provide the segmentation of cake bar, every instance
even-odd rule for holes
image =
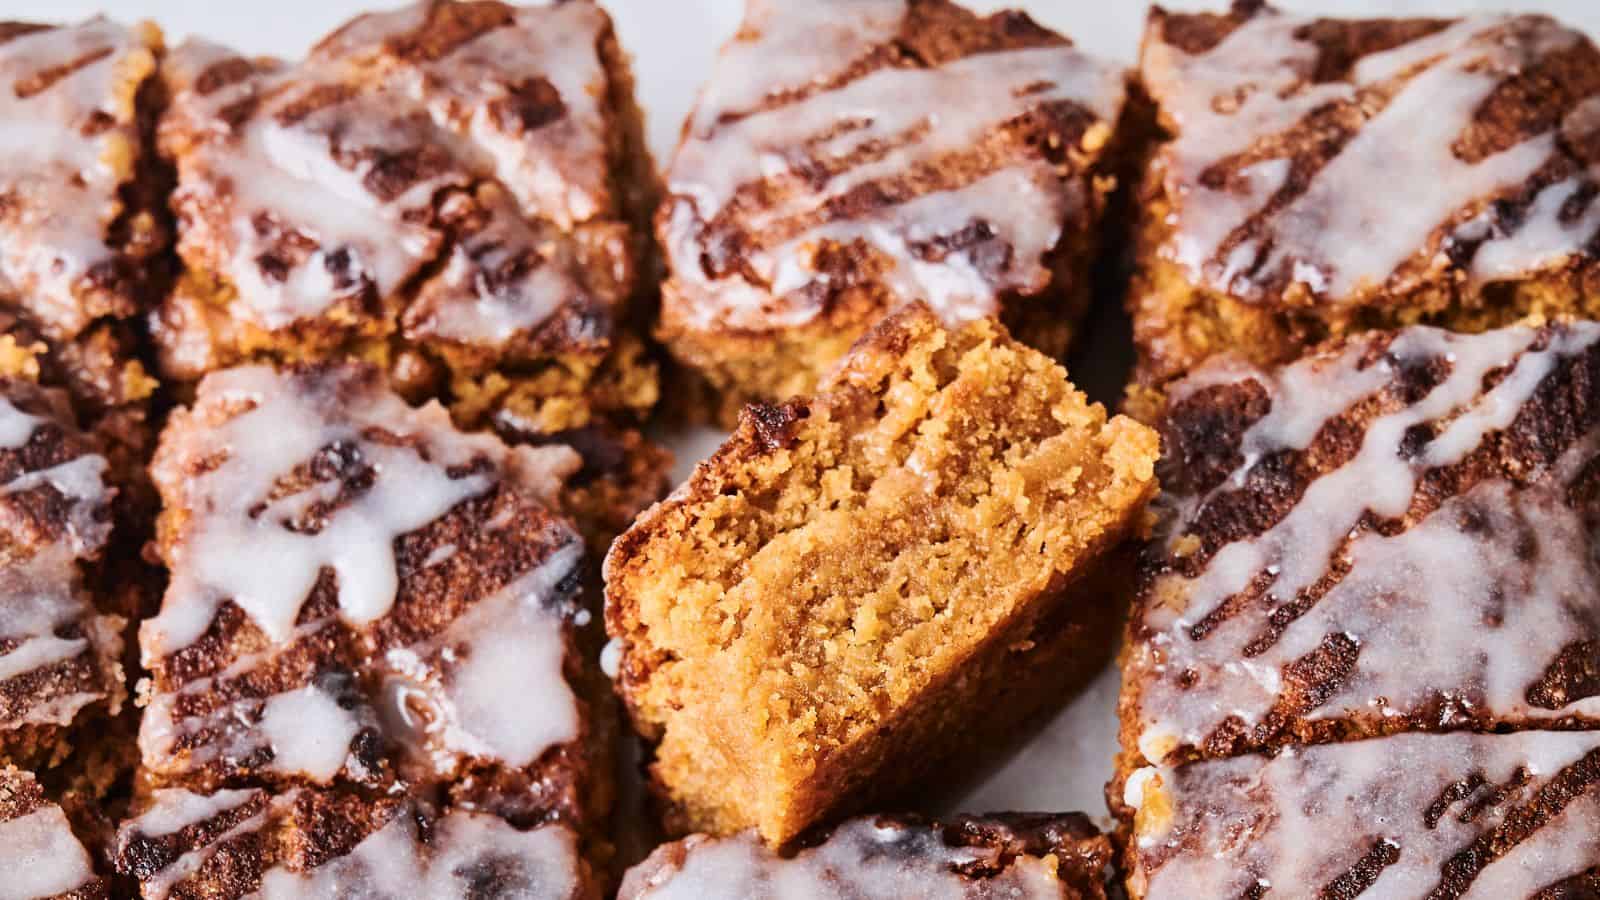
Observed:
[[[1155,490],[1156,434],[1087,402],[1052,360],[1013,341],[992,318],[950,331],[928,308],[915,303],[890,316],[863,339],[811,397],[748,408],[737,431],[671,498],[649,511],[614,544],[606,561],[607,621],[620,691],[641,734],[656,744],[652,780],[670,808],[670,827],[725,835],[753,826],[775,846],[787,843],[819,820],[916,782],[967,744],[992,745],[1025,716],[1064,697],[1073,678],[1094,673],[1114,642],[1122,607],[1091,579],[1099,561],[1142,523],[1143,506]]]
[[[100,433],[115,466],[132,470],[138,453],[148,451],[147,401],[156,386],[137,357],[133,321],[149,308],[162,271],[161,257],[171,234],[160,212],[159,179],[144,149],[154,109],[148,95],[162,50],[160,30],[147,23],[131,27],[97,17],[72,27],[0,21],[0,130],[7,136],[0,172],[0,332],[0,376],[46,381],[69,390],[82,425]]]
[[[1487,900],[1567,900],[1597,895],[1600,878],[1600,732],[1503,734],[1406,735],[1286,751],[1273,759],[1251,756],[1143,771],[1129,782],[1129,802],[1139,810],[1128,856],[1132,900],[1203,897],[1260,898],[1295,896]]]
[[[626,875],[618,900],[814,898],[861,898],[865,900],[895,900],[906,897],[990,898],[1005,897],[1020,900],[1103,900],[1112,854],[1111,843],[1081,815],[1028,814],[991,817],[961,817],[932,823],[907,817],[872,816],[848,820],[789,857],[777,855],[749,831],[727,839],[698,835],[660,848]]]
[[[1205,367],[1172,389],[1164,433],[1162,522],[1145,564],[1124,667],[1123,744],[1138,765],[1279,748],[1283,745],[1416,730],[1595,727],[1600,724],[1600,685],[1594,666],[1600,636],[1600,557],[1595,554],[1600,505],[1600,323],[1578,322],[1459,335],[1424,326],[1362,335],[1278,370],[1264,371],[1227,360]]]
[[[1529,314],[1600,316],[1596,239],[1600,234],[1595,138],[1600,134],[1600,52],[1585,35],[1540,16],[1482,15],[1461,19],[1327,19],[1285,14],[1259,0],[1237,0],[1226,15],[1151,12],[1140,69],[1170,139],[1156,151],[1139,197],[1138,273],[1128,299],[1140,358],[1132,394],[1134,411],[1154,415],[1163,386],[1211,355],[1228,350],[1261,365],[1287,362],[1328,337],[1422,322],[1470,332],[1512,323]]]
[[[109,463],[71,423],[65,396],[25,382],[0,377],[0,764],[40,769],[60,764],[72,751],[75,725],[116,713],[126,696],[120,657],[124,619],[98,610],[85,576],[101,558],[111,532],[110,505],[115,492],[101,480]]]
[[[159,150],[176,167],[177,248],[184,270],[155,323],[164,373],[184,382],[238,362],[360,358],[382,367],[407,399],[443,398],[463,428],[488,423],[542,435],[642,416],[656,400],[655,370],[629,328],[633,295],[646,288],[644,240],[635,232],[654,200],[626,63],[603,9],[590,1],[521,8],[495,2],[428,1],[397,10],[359,16],[324,39],[299,64],[248,58],[204,41],[188,41],[173,52],[162,70],[172,100],[160,124]]]
[[[555,823],[519,831],[495,816],[466,811],[442,813],[414,800],[389,797],[373,800],[342,792],[296,789],[276,795],[254,788],[201,794],[179,789],[155,790],[140,813],[121,825],[114,851],[119,872],[136,880],[145,900],[165,900],[170,897],[204,897],[210,899],[359,897],[380,900],[421,897],[437,900],[598,900],[599,896],[573,830]]]
[[[261,365],[225,370],[202,380],[194,406],[173,412],[151,469],[164,501],[157,548],[172,574],[160,614],[142,624],[139,642],[149,676],[140,740],[145,782],[209,793],[225,788],[264,787],[276,793],[314,786],[438,795],[522,827],[559,820],[591,839],[609,804],[610,778],[596,716],[598,677],[586,671],[576,650],[576,630],[589,618],[579,599],[584,547],[575,527],[552,511],[563,479],[581,465],[570,448],[510,448],[491,436],[458,433],[441,405],[412,408],[386,388],[381,371],[359,363],[328,363],[278,372]]]
[[[657,231],[672,273],[664,288],[659,335],[677,358],[700,373],[720,395],[720,417],[729,421],[746,400],[776,401],[809,391],[858,336],[889,310],[911,300],[925,300],[949,325],[999,314],[1020,338],[1055,356],[1063,351],[1089,296],[1088,272],[1116,155],[1111,139],[1125,96],[1124,72],[1074,48],[1069,41],[1011,10],[982,18],[946,0],[866,0],[843,5],[754,1],[734,39],[724,48],[692,113],[666,176],[668,196],[657,216]]]

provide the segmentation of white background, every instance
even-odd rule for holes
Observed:
[[[1109,670],[1038,733],[1021,742],[996,769],[977,778],[975,788],[958,790],[953,804],[971,811],[1082,809],[1100,817],[1104,809],[1101,790],[1110,773],[1115,746],[1114,704],[1117,686],[1115,671]],[[0,18],[74,21],[102,11],[123,20],[151,18],[163,27],[171,44],[192,32],[252,53],[298,57],[311,42],[361,10],[400,4],[354,0],[258,0],[247,3],[218,0],[0,0]],[[649,135],[656,158],[665,162],[698,85],[706,78],[717,46],[736,30],[743,0],[602,0],[616,21],[623,44],[633,53],[639,98],[649,117]],[[966,5],[985,11],[1009,6],[1027,8],[1037,20],[1072,37],[1082,48],[1132,63],[1148,3],[1125,0],[967,0]],[[1549,12],[1594,34],[1600,33],[1600,3],[1595,0],[1543,0],[1539,2],[1376,0],[1280,0],[1281,7],[1333,15],[1447,15],[1472,10],[1513,8]],[[1118,362],[1126,352],[1080,354],[1073,368],[1074,379],[1099,400],[1112,402],[1123,375]],[[665,435],[679,455],[679,476],[715,445],[715,434]],[[1104,329],[1117,327],[1113,316],[1086,339],[1089,344],[1126,342]],[[1168,8],[1222,9],[1228,1],[1170,0]],[[777,0],[781,2],[821,2],[825,0]],[[949,789],[929,792],[948,797]]]

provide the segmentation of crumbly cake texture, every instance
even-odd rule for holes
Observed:
[[[1600,641],[1600,556],[1596,555],[1600,505],[1600,323],[1578,322],[1459,335],[1424,326],[1365,335],[1270,373],[1226,362],[1207,367],[1174,388],[1164,431],[1162,522],[1144,564],[1124,665],[1123,745],[1139,766],[1403,730],[1600,727],[1600,684],[1594,664]]]
[[[424,897],[434,900],[600,900],[574,832],[562,823],[546,823],[522,831],[491,815],[463,810],[443,813],[416,799],[390,796],[372,799],[337,791],[296,789],[274,795],[259,789],[226,790],[204,795],[179,789],[155,790],[142,811],[122,825],[114,848],[118,869],[137,878],[143,898],[198,897],[231,900],[239,898]]]
[[[106,881],[96,874],[93,860],[61,807],[51,802],[32,775],[16,768],[0,766],[0,872],[5,872],[5,896],[21,898],[60,898],[64,900],[104,900],[110,896]]]
[[[160,214],[159,178],[146,151],[154,106],[148,97],[162,50],[160,31],[148,23],[130,27],[97,17],[72,27],[0,21],[0,125],[9,137],[0,171],[0,192],[6,199],[0,214],[0,376],[46,381],[67,388],[83,424],[100,433],[115,466],[132,470],[149,447],[148,400],[156,386],[137,356],[133,320],[150,307],[170,234]]]
[[[1511,324],[1530,314],[1600,316],[1596,241],[1600,238],[1595,139],[1600,130],[1600,52],[1587,37],[1544,17],[1497,15],[1459,19],[1314,19],[1285,14],[1254,0],[1237,0],[1228,15],[1151,13],[1140,68],[1170,139],[1155,153],[1139,198],[1138,270],[1128,300],[1140,355],[1129,410],[1148,417],[1159,412],[1162,387],[1213,354],[1228,350],[1263,365],[1288,361],[1324,339],[1367,329],[1429,323],[1465,332]]]
[[[1203,897],[1272,897],[1285,890],[1297,896],[1486,900],[1558,900],[1596,896],[1600,879],[1600,732],[1534,732],[1504,735],[1406,735],[1287,751],[1273,759],[1251,756],[1150,771],[1139,782],[1139,814],[1130,854],[1130,892],[1134,900]]]
[[[645,224],[655,191],[628,68],[604,11],[592,2],[569,2],[541,7],[434,0],[397,10],[360,16],[326,37],[298,64],[247,58],[195,40],[174,50],[162,70],[171,101],[158,130],[160,151],[176,168],[177,249],[184,269],[154,324],[164,372],[182,382],[243,361],[290,362],[354,357],[379,365],[408,399],[442,398],[463,428],[489,423],[541,435],[642,417],[658,397],[654,365],[629,325],[643,311],[635,296],[653,290]]]
[[[618,900],[797,898],[887,900],[904,897],[973,898],[1009,897],[1019,900],[1103,900],[1112,857],[1112,844],[1081,815],[1026,814],[989,817],[964,817],[935,822],[899,817],[864,817],[848,820],[788,857],[773,852],[751,831],[727,839],[698,835],[661,847],[626,875]]]
[[[115,491],[102,481],[109,463],[71,423],[65,396],[25,382],[0,377],[0,764],[43,770],[62,764],[74,750],[74,739],[85,725],[117,713],[126,695],[121,660],[124,619],[98,609],[88,583],[111,534],[111,504]]]
[[[601,680],[576,653],[576,632],[589,618],[579,599],[585,547],[575,527],[552,511],[564,480],[582,465],[569,447],[509,447],[490,435],[457,432],[437,402],[416,409],[388,390],[381,371],[359,363],[326,363],[281,371],[254,365],[211,374],[200,383],[194,406],[173,412],[150,470],[164,500],[157,547],[171,574],[161,613],[141,625],[140,643],[148,678],[140,737],[143,785],[216,797],[218,791],[263,788],[275,805],[323,790],[351,797],[411,793],[501,820],[511,832],[557,824],[577,837],[586,857],[608,852],[601,828],[610,804],[611,783]],[[151,887],[164,877],[126,869]]]
[[[1125,97],[1125,75],[1015,11],[979,17],[946,0],[867,0],[840,6],[754,0],[736,37],[724,48],[690,118],[666,176],[668,196],[657,216],[657,233],[672,274],[664,286],[658,337],[721,396],[713,412],[729,422],[745,401],[777,401],[808,392],[859,336],[891,309],[911,300],[925,300],[950,324],[998,314],[1021,339],[1055,356],[1064,350],[1089,297],[1088,269],[1098,247],[1098,223],[1112,185],[1113,131]]]
[[[929,773],[968,731],[1003,730],[1053,698],[1017,686],[1033,650],[1044,654],[1053,637],[1040,628],[1075,629],[1077,656],[1094,657],[1115,639],[1100,637],[1120,620],[1116,604],[1073,593],[1071,585],[1141,522],[1143,506],[1154,491],[1155,433],[1123,417],[1112,419],[1071,387],[1058,364],[1010,339],[993,319],[949,331],[928,308],[913,303],[874,328],[809,399],[751,408],[732,437],[667,501],[655,507],[614,544],[606,563],[607,627],[615,642],[619,687],[640,733],[656,744],[651,774],[675,830],[728,834],[753,826],[773,844],[784,844],[825,816],[904,788]]]

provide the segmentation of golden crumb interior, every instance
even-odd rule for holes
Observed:
[[[662,507],[613,551],[611,597],[628,647],[625,678],[639,723],[660,739],[655,773],[691,827],[723,832],[756,824],[770,841],[787,841],[895,758],[896,732],[936,714],[950,696],[982,701],[962,680],[990,668],[982,658],[1004,652],[1057,603],[1062,587],[1102,550],[1123,537],[1154,488],[1155,433],[1086,401],[1051,360],[1012,341],[991,321],[950,333],[917,308],[870,334],[813,400],[752,409],[732,441],[696,474],[685,496]]]

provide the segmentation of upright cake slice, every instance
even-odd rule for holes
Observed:
[[[651,203],[652,185],[626,63],[604,11],[590,1],[522,8],[495,2],[427,1],[397,11],[361,15],[323,40],[299,64],[247,59],[217,46],[191,41],[173,52],[164,72],[172,101],[160,127],[160,150],[177,168],[178,251],[185,269],[156,326],[164,370],[184,382],[240,361],[359,357],[382,366],[409,400],[440,396],[463,427],[488,422],[539,436],[642,415],[656,400],[655,372],[627,327],[633,295],[647,286],[641,223]]]
[[[949,325],[999,314],[1020,338],[1053,355],[1062,352],[1089,297],[1088,270],[1096,249],[1099,218],[1112,182],[1109,143],[1124,100],[1123,71],[1094,59],[1017,11],[979,17],[946,0],[884,0],[824,5],[757,0],[712,71],[667,174],[669,196],[658,215],[658,233],[672,270],[664,291],[659,335],[680,360],[701,372],[722,395],[722,417],[730,420],[746,400],[778,401],[808,391],[853,341],[890,309],[913,300],[925,300]]]
[[[1288,751],[1272,759],[1252,756],[1147,771],[1131,784],[1129,800],[1139,809],[1130,855],[1130,894],[1136,900],[1186,900],[1197,897],[1259,898],[1280,897],[1500,900],[1576,900],[1600,893],[1600,732],[1544,733],[1505,735],[1407,735]]]
[[[1600,324],[1585,322],[1456,335],[1423,326],[1362,336],[1272,373],[1230,363],[1214,364],[1174,387],[1165,427],[1164,519],[1146,562],[1124,667],[1122,723],[1131,766],[1408,730],[1600,726],[1600,378]]]
[[[1530,313],[1600,314],[1596,242],[1600,235],[1600,157],[1592,150],[1600,133],[1600,52],[1585,35],[1538,16],[1487,15],[1463,19],[1315,19],[1281,13],[1258,0],[1237,0],[1228,15],[1151,13],[1140,68],[1171,139],[1157,151],[1143,187],[1138,276],[1129,299],[1140,357],[1133,397],[1138,410],[1154,414],[1162,386],[1214,353],[1228,350],[1261,365],[1287,361],[1329,336],[1425,321],[1469,332],[1511,323]]]
[[[1088,403],[1051,360],[1010,340],[992,319],[948,331],[926,307],[911,305],[873,329],[811,398],[748,409],[738,430],[668,501],[655,507],[615,544],[606,562],[607,625],[620,650],[618,684],[640,733],[658,743],[651,774],[674,811],[673,827],[726,834],[753,826],[771,843],[783,844],[826,815],[912,783],[951,755],[1005,733],[1019,718],[1061,697],[1073,678],[1096,670],[1113,643],[1121,606],[1097,589],[1071,590],[1138,523],[1154,488],[1155,433]]]
[[[1037,814],[986,818],[964,817],[938,822],[880,816],[850,819],[789,858],[773,853],[752,832],[721,839],[698,835],[660,848],[626,875],[618,900],[724,900],[760,900],[795,897],[850,897],[865,900],[898,900],[905,897],[1010,898],[1017,900],[1103,900],[1111,861],[1111,843],[1082,816]]]
[[[132,320],[150,308],[169,234],[160,216],[159,179],[143,152],[155,107],[147,96],[161,53],[161,33],[152,25],[126,26],[98,17],[75,26],[59,27],[18,22],[0,22],[0,133],[7,135],[0,171],[0,375],[46,381],[69,389],[83,424],[100,433],[118,470],[141,465],[134,457],[149,450],[145,403],[155,386],[136,357]]]
[[[385,387],[380,372],[358,364],[327,364],[282,372],[253,366],[214,373],[201,382],[194,407],[173,413],[151,470],[165,501],[158,548],[172,575],[160,614],[140,629],[144,662],[150,673],[140,740],[146,782],[209,791],[246,786],[267,786],[279,795],[312,784],[418,794],[501,817],[518,828],[557,822],[582,836],[586,851],[602,840],[596,829],[609,804],[610,778],[594,704],[601,687],[575,650],[575,629],[588,619],[578,600],[584,545],[573,527],[550,511],[552,498],[580,462],[568,448],[508,448],[492,437],[457,433],[438,404],[412,409]]]
[[[185,897],[231,900],[243,898],[428,898],[432,900],[598,900],[599,894],[572,831],[562,824],[545,824],[522,831],[491,815],[465,811],[442,813],[418,801],[393,797],[370,800],[343,793],[300,789],[273,796],[262,790],[228,790],[207,796],[170,788],[156,791],[141,813],[121,826],[115,854],[120,871],[137,880],[145,900]]]

